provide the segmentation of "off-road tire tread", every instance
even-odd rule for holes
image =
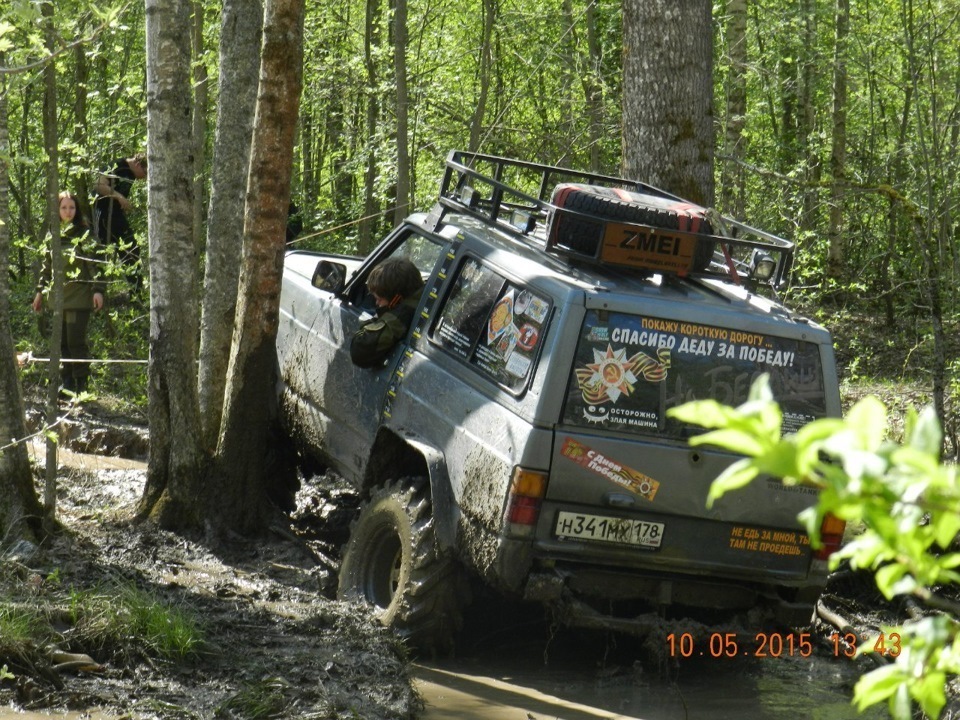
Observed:
[[[365,516],[372,511],[382,512],[388,508],[393,512],[404,511],[410,530],[409,574],[405,586],[397,589],[400,595],[380,617],[381,621],[390,626],[414,648],[427,653],[449,653],[453,648],[454,639],[462,624],[462,609],[467,601],[467,585],[461,566],[452,555],[437,550],[428,481],[424,478],[402,478],[375,489],[351,526],[351,537],[344,554],[338,595],[342,599],[366,598],[361,587],[356,586],[356,573],[364,574],[371,557],[355,557],[356,551],[362,552],[370,547],[370,538],[356,536],[357,529],[366,533]],[[398,518],[393,529],[405,534],[406,524],[403,518]]]

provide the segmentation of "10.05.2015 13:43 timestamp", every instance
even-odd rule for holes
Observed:
[[[681,634],[671,633],[666,636],[667,649],[670,657],[700,657],[723,658],[748,657],[767,658],[796,657],[808,658],[814,653],[810,633],[757,632],[751,636],[743,636],[734,632],[713,632],[701,637],[686,632]],[[858,646],[872,643],[871,651],[894,658],[901,652],[901,637],[897,632],[887,634],[881,633],[875,638],[859,637],[852,633],[833,633],[829,638],[834,657],[852,658],[856,655]]]

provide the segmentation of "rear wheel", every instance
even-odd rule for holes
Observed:
[[[443,652],[452,650],[454,637],[462,624],[462,607],[466,600],[466,585],[460,568],[455,559],[439,552],[436,545],[428,482],[423,478],[407,478],[377,488],[353,525],[340,570],[338,597],[343,600],[361,600],[373,605],[378,618],[384,625],[392,627],[418,649]]]

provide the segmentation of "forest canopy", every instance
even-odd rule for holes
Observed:
[[[863,298],[892,325],[909,324],[916,347],[930,347],[934,361],[924,370],[935,394],[948,399],[957,370],[937,335],[956,312],[958,157],[960,138],[960,2],[956,0],[795,0],[732,0],[714,5],[716,172],[718,210],[795,241],[799,247],[787,299],[819,306]],[[432,203],[446,153],[455,147],[617,175],[621,168],[622,7],[613,0],[483,0],[479,3],[331,0],[306,0],[303,85],[291,190],[304,224],[299,246],[353,253],[368,251],[394,222],[397,206],[425,209]],[[62,0],[54,11],[61,186],[88,198],[97,170],[145,148],[146,124],[144,6],[133,2],[106,7],[84,0]],[[7,87],[7,121],[11,142],[10,203],[15,343],[28,347],[37,341],[27,307],[45,237],[42,67],[48,62],[38,4],[16,0],[0,27],[1,70]],[[197,197],[207,197],[216,106],[220,5],[197,2],[194,23],[193,85],[198,119]],[[131,216],[145,239],[146,212]]]

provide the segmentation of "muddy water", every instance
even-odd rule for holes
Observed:
[[[599,677],[592,670],[569,666],[506,668],[478,662],[465,662],[442,666],[418,665],[415,672],[417,685],[427,704],[422,720],[521,720],[538,719],[589,720],[605,718],[656,720],[739,719],[749,716],[753,720],[792,718],[820,718],[833,720],[886,717],[880,712],[859,715],[849,701],[854,676],[846,669],[831,662],[815,659],[758,663],[741,671],[726,667],[704,667],[674,682],[626,673],[607,678]]]
[[[417,664],[414,672],[417,686],[427,704],[422,720],[596,720],[600,719],[685,720],[722,720],[799,718],[833,720],[888,717],[882,709],[859,715],[851,704],[852,689],[861,671],[848,660],[834,658],[828,648],[817,647],[810,657],[692,659],[658,668],[637,659],[644,654],[635,642],[570,633],[545,637],[546,630],[535,622],[526,626],[493,633],[455,660]]]
[[[52,713],[44,713],[24,711],[22,712],[0,707],[0,720],[120,720],[120,716],[103,714],[93,711],[80,713],[74,712]]]

